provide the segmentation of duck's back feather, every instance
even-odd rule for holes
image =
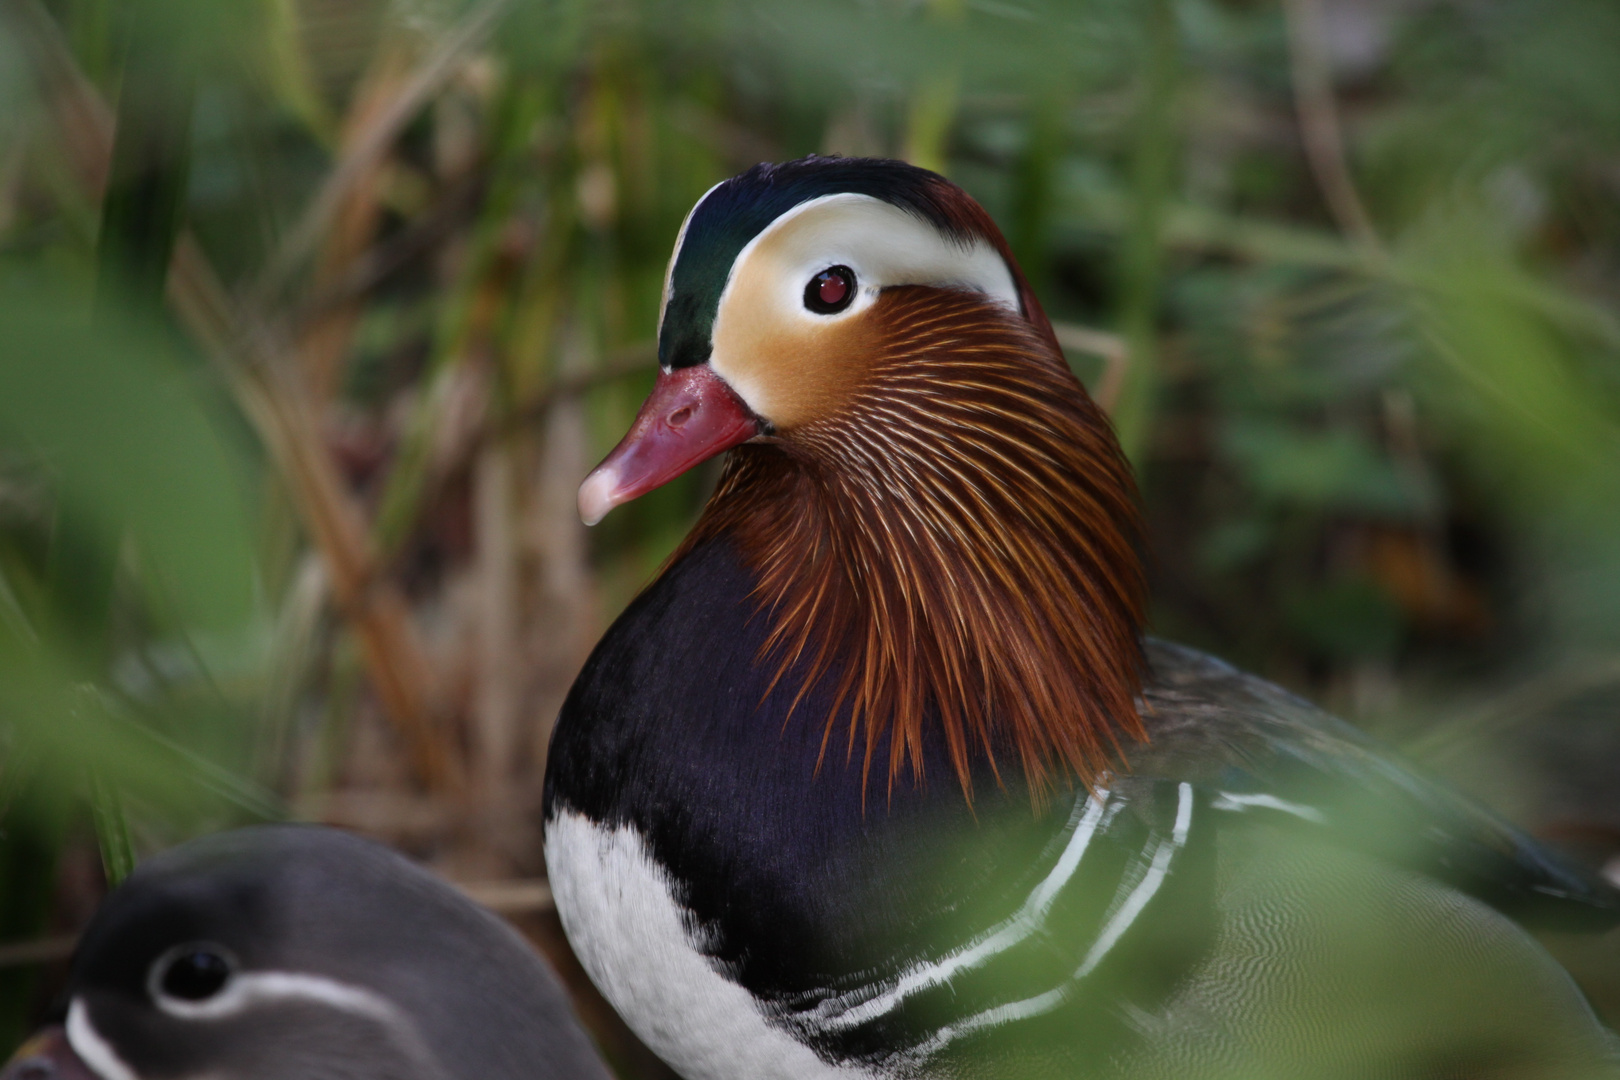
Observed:
[[[1526,925],[1598,929],[1620,924],[1620,893],[1596,875],[1572,863],[1456,792],[1421,775],[1365,733],[1278,687],[1192,649],[1150,639],[1147,651],[1152,674],[1145,695],[1144,719],[1151,741],[1129,753],[1132,775],[1186,779],[1213,792],[1216,805],[1274,817],[1435,878],[1482,900]]]

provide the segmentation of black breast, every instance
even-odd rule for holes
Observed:
[[[968,806],[941,746],[928,747],[922,784],[907,775],[888,785],[887,744],[879,746],[863,783],[864,740],[850,755],[847,725],[837,724],[822,754],[831,694],[820,686],[792,708],[794,672],[770,693],[774,664],[759,662],[767,621],[751,597],[752,578],[729,545],[715,542],[685,557],[631,605],[594,651],[563,707],[550,750],[546,798],[548,816],[565,807],[603,824],[633,824],[685,894],[680,897],[705,928],[713,952],[756,996],[790,1002],[903,966],[970,931],[963,901],[971,896],[974,925],[1014,909],[1027,893],[1043,847],[1066,820],[1066,812],[1036,817],[1023,788],[1000,788],[982,760],[973,807]]]

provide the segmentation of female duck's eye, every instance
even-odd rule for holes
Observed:
[[[157,975],[157,985],[162,993],[172,998],[190,1002],[202,1001],[212,997],[225,987],[235,966],[223,951],[207,945],[184,946],[162,961]]]
[[[856,291],[855,273],[847,266],[837,265],[824,270],[812,277],[805,290],[804,303],[809,310],[821,314],[835,314],[847,308],[853,299]]]

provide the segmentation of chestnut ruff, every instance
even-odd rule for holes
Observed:
[[[1135,706],[1143,671],[1139,638],[1146,587],[1138,554],[1141,527],[1133,479],[1108,422],[1065,364],[1037,307],[1027,318],[969,292],[916,286],[888,289],[871,312],[873,363],[838,416],[812,422],[779,439],[733,449],[717,489],[671,564],[711,538],[730,536],[760,580],[755,593],[772,626],[759,661],[776,665],[773,689],[796,668],[805,672],[794,703],[824,677],[838,679],[820,761],[843,717],[849,757],[861,746],[865,776],[885,733],[891,730],[887,767],[890,786],[908,763],[920,782],[926,726],[937,724],[964,792],[971,802],[970,756],[981,748],[1000,780],[994,747],[1011,744],[1036,803],[1068,777],[1090,787],[1120,749],[1119,735],[1146,738]]]

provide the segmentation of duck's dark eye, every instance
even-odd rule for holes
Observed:
[[[809,310],[821,314],[834,314],[848,307],[855,295],[856,283],[854,272],[846,266],[838,265],[824,270],[814,276],[807,285],[804,294],[804,304]]]
[[[165,995],[179,1000],[195,1002],[211,998],[221,990],[229,980],[234,966],[229,958],[220,951],[208,946],[186,946],[177,951],[164,961],[158,975],[158,986]]]

